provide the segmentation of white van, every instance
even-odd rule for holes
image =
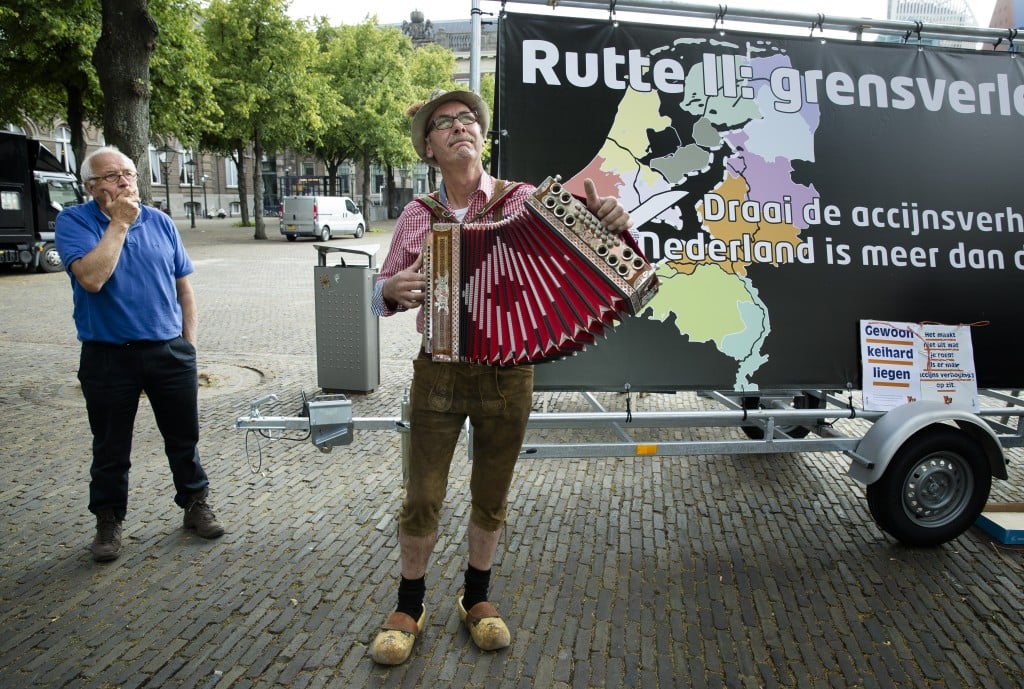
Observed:
[[[286,196],[283,202],[280,223],[280,230],[290,242],[301,236],[316,237],[323,241],[328,241],[335,235],[350,234],[357,238],[363,237],[366,227],[365,220],[358,206],[349,197],[311,196]]]

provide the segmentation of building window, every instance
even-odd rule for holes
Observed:
[[[77,167],[77,163],[71,145],[71,130],[65,126],[57,127],[55,134],[55,139],[56,155],[62,162],[66,171],[73,173]]]
[[[149,163],[151,184],[155,185],[159,185],[163,183],[160,159],[159,158],[160,154],[151,143],[148,152],[148,157]]]
[[[196,173],[196,161],[194,157],[194,152],[192,149],[179,151],[178,155],[181,162],[179,174],[179,183],[183,186],[190,186],[194,185],[194,180]]]
[[[224,158],[225,174],[225,186],[229,188],[238,188],[238,167],[234,160],[230,158]]]

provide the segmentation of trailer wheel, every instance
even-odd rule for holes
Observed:
[[[942,424],[918,433],[901,446],[878,481],[867,486],[866,494],[870,512],[881,528],[906,545],[915,546],[932,546],[942,544],[959,536],[975,522],[986,504],[991,486],[991,467],[981,447],[966,432]]]
[[[47,242],[44,247],[40,257],[39,266],[40,272],[49,273],[61,272],[64,268],[64,264],[53,242]]]
[[[806,393],[801,393],[793,398],[792,403],[793,409],[811,409],[824,408],[826,402],[817,396]],[[804,438],[810,433],[810,427],[795,424],[789,425],[776,424],[776,428],[793,438]],[[748,438],[761,440],[765,437],[763,428],[758,426],[740,426]],[[760,396],[744,396],[741,401],[744,409],[752,409],[767,408],[762,406]]]

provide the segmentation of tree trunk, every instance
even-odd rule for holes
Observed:
[[[245,144],[239,141],[239,146],[237,152],[238,158],[236,162],[237,168],[238,191],[240,203],[241,226],[246,227],[250,226],[248,205],[247,198],[247,185],[244,171],[245,149]]]
[[[267,236],[263,218],[263,186],[262,168],[263,148],[259,130],[255,129],[253,138],[254,152],[253,175],[253,195],[254,203],[253,207],[255,222],[254,240],[266,240]]]
[[[364,215],[364,219],[370,223],[369,211],[371,207],[369,194],[370,186],[370,152],[368,148],[364,146],[363,151],[361,171],[363,177],[362,190],[362,207]]]
[[[102,25],[101,34],[93,54],[93,60],[104,96],[103,130],[107,144],[115,146],[134,161],[139,171],[140,187],[145,183],[148,196],[149,164],[149,148],[150,61],[159,32],[157,24],[148,12],[148,0],[102,0]]]
[[[338,177],[337,172],[340,165],[340,161],[333,159],[324,161],[328,177],[328,195],[333,196],[338,196]]]
[[[398,210],[398,205],[396,195],[396,185],[394,171],[394,167],[390,165],[385,166],[386,176],[387,198],[385,202],[387,205],[385,217],[392,219],[397,218]]]
[[[67,117],[68,125],[71,131],[71,146],[77,169],[71,170],[75,175],[79,175],[80,167],[86,155],[87,146],[84,133],[85,118],[84,114],[83,95],[80,87],[68,84],[65,89],[67,96]]]

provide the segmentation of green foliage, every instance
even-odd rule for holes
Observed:
[[[453,90],[458,87],[452,76],[456,67],[455,55],[451,51],[436,44],[428,44],[416,50],[412,57],[409,68],[409,75],[415,99],[426,100],[435,89]]]
[[[331,27],[323,18],[310,25],[287,18],[288,0],[149,0],[148,8],[160,31],[150,62],[150,133],[157,142],[170,138],[236,158],[239,151],[256,142],[268,152],[290,149],[312,151],[329,165],[355,159],[366,170],[371,161],[400,167],[416,160],[409,138],[407,107],[439,88],[454,89],[455,55],[434,44],[414,49],[411,40],[395,27],[380,27],[370,11],[361,25]],[[6,0],[0,8],[0,123],[26,124],[30,120],[46,127],[52,119],[70,121],[73,94],[86,121],[102,122],[103,98],[91,57],[100,34],[100,0]],[[483,77],[483,98],[493,104],[493,81]]]
[[[257,134],[268,150],[301,146],[310,132],[318,132],[323,124],[318,107],[322,100],[323,82],[313,69],[317,48],[315,37],[303,24],[287,18],[285,0],[212,0],[204,14],[203,31],[208,49],[216,58],[211,67],[212,95],[223,113],[222,125],[213,133],[225,140],[251,142]]]
[[[151,91],[150,118],[151,132],[154,137],[165,138],[169,135],[188,143],[198,142],[201,132],[218,129],[223,114],[215,101],[210,73],[211,55],[199,30],[200,4],[194,0],[150,0],[149,9],[161,31],[150,64]]]
[[[495,82],[494,74],[493,73],[481,75],[480,91],[479,95],[486,102],[493,114],[494,108]]]
[[[403,123],[403,111],[411,99],[412,91],[408,76],[408,66],[414,51],[410,39],[394,27],[379,27],[367,22],[356,26],[320,27],[318,32],[321,48],[319,67],[326,80],[334,106],[317,141],[315,151],[325,159],[342,157],[362,160],[368,150],[379,160],[403,160],[411,158],[411,150],[408,146],[407,125]]]
[[[491,129],[496,129],[495,110],[494,106],[495,80],[493,74],[483,74],[480,80],[480,96],[487,104],[491,114],[491,120],[490,125]],[[492,159],[491,138],[487,135],[485,148],[483,152],[483,162],[485,169],[489,168]]]
[[[102,122],[103,96],[92,60],[92,55],[100,35],[101,17],[99,0],[68,2],[61,0],[7,0],[0,13],[0,120],[23,125],[31,120],[44,127],[56,119],[74,125],[69,115],[69,88],[81,93],[84,119],[98,125]],[[199,4],[196,0],[151,0],[149,8],[160,32],[150,63],[150,109],[151,131],[154,135],[171,135],[185,141],[194,141],[201,129],[215,127],[220,115],[213,98],[208,71],[209,54],[198,30]]]
[[[100,0],[87,0],[71,3],[58,0],[5,0],[0,16],[0,122],[24,125],[32,120],[45,127],[53,119],[67,119],[69,88],[81,93],[86,117],[98,121],[102,106],[98,81],[91,63],[92,52],[100,33]]]

